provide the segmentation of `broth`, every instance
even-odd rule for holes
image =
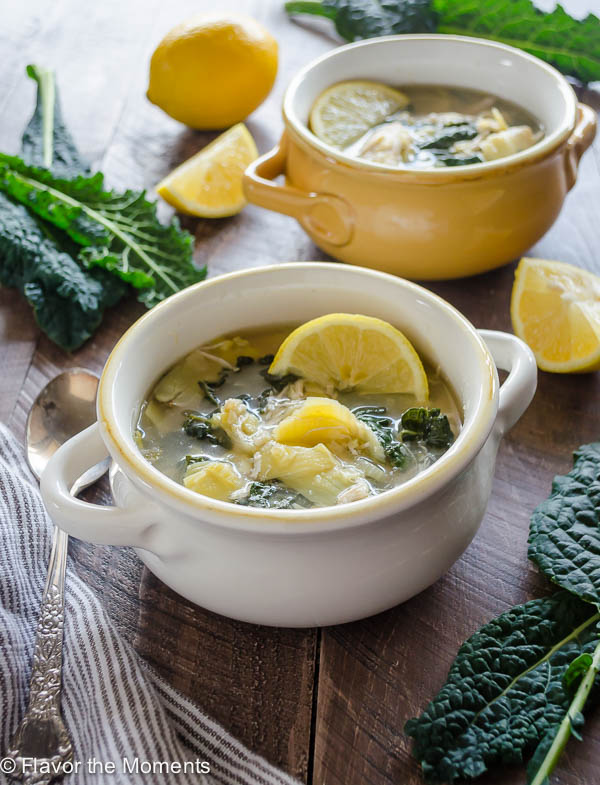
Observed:
[[[430,389],[428,410],[414,408],[424,405],[409,394],[370,395],[321,389],[296,377],[271,377],[267,371],[272,357],[293,326],[223,337],[193,351],[173,366],[150,391],[141,408],[134,438],[145,458],[173,480],[206,495],[240,504],[264,507],[293,508],[330,505],[378,494],[402,483],[424,470],[442,455],[461,428],[459,412],[447,383],[431,368],[426,368]],[[282,427],[289,427],[298,414],[321,416],[333,406],[335,415],[349,421],[355,432],[351,441],[341,439],[325,429],[322,441],[303,432],[298,438],[279,442]],[[432,410],[430,436],[421,438],[418,424],[410,420]],[[431,435],[437,427],[444,436],[436,439]]]

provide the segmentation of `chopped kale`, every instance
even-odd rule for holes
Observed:
[[[192,412],[188,412],[185,417],[183,428],[187,435],[200,440],[204,440],[227,449],[231,447],[231,441],[229,437],[223,429],[213,426],[211,422],[211,416]]]
[[[480,163],[485,159],[480,155],[466,156],[450,155],[448,156],[437,156],[437,159],[446,166],[459,166]]]
[[[271,375],[266,368],[259,373],[276,392],[281,392],[285,386],[298,380],[300,377],[292,373],[281,376]]]
[[[394,468],[404,469],[412,459],[410,452],[404,445],[395,438],[395,424],[393,419],[386,415],[386,407],[362,406],[353,409],[354,415],[368,426],[376,435],[384,450],[387,459]]]
[[[188,467],[193,464],[197,463],[210,461],[210,458],[208,456],[202,455],[187,454],[185,457],[185,461],[186,467]]]
[[[198,383],[207,399],[216,406],[220,406],[221,402],[215,393],[215,389],[220,388],[225,382],[228,376],[227,370],[222,371],[218,380],[213,382],[208,382],[201,379]]]
[[[420,149],[448,150],[455,142],[472,139],[477,136],[477,130],[472,124],[465,124],[461,125],[453,126],[448,130],[444,130],[441,134],[425,144],[420,145]]]
[[[258,358],[257,362],[261,365],[265,365],[270,366],[274,359],[274,355],[272,354],[267,354],[262,357]]]
[[[441,413],[439,409],[430,409],[419,407],[410,408],[402,415],[401,424],[400,439],[396,439],[396,425],[393,419],[386,415],[386,407],[362,406],[352,410],[355,416],[371,428],[382,445],[387,459],[396,468],[404,469],[413,458],[411,452],[403,442],[423,442],[428,448],[440,449],[449,447],[454,438],[447,417]]]
[[[309,507],[313,506],[311,502],[301,494],[289,489],[280,481],[275,480],[270,482],[253,482],[249,487],[247,495],[235,503],[245,506],[249,506],[276,509],[288,509],[302,507]]]
[[[213,393],[212,385],[204,381],[199,381],[198,383],[203,392],[205,397],[212,403],[216,406],[220,406],[220,401],[218,397]]]
[[[436,408],[428,409],[424,407],[414,407],[405,411],[401,419],[400,439],[404,442],[415,441],[423,441],[427,447],[441,449],[447,448],[453,443],[454,437],[447,416],[443,414]]]
[[[266,388],[256,397],[254,406],[251,408],[255,408],[259,413],[263,413],[265,410],[269,399],[272,395],[272,388]]]
[[[254,359],[251,357],[242,355],[237,358],[236,362],[236,366],[238,369],[243,367],[248,366],[254,363]]]

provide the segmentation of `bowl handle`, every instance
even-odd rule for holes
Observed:
[[[567,141],[565,152],[565,164],[568,190],[572,188],[576,182],[579,162],[583,154],[592,143],[596,135],[597,123],[596,112],[589,106],[582,103],[578,103],[577,112],[577,119],[575,127]]]
[[[495,431],[500,437],[510,430],[520,418],[531,402],[535,393],[537,385],[537,368],[533,352],[522,340],[511,334],[503,332],[490,330],[478,330],[488,348],[497,367],[510,373],[500,388],[498,411],[495,426]]]
[[[274,178],[285,173],[287,153],[287,137],[284,131],[279,144],[248,166],[243,177],[243,187],[246,198],[251,202],[263,207],[295,218],[314,239],[333,246],[339,247],[349,244],[354,230],[354,216],[352,210],[345,200],[335,195],[326,193],[306,192],[291,186],[273,182]]]
[[[69,534],[83,540],[100,544],[137,546],[151,550],[147,536],[153,527],[151,520],[152,512],[151,506],[125,508],[92,504],[78,499],[70,495],[69,491],[75,481],[89,468],[107,457],[108,451],[101,437],[98,423],[94,423],[61,446],[52,457],[42,475],[40,487],[43,500],[47,510],[54,523]]]

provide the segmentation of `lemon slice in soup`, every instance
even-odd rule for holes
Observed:
[[[408,105],[410,100],[405,94],[384,84],[368,81],[349,81],[338,83],[327,89],[319,96],[313,105],[310,115],[310,128],[319,139],[336,147],[343,148],[355,141],[374,126],[384,121],[387,117]]]
[[[353,314],[328,314],[305,323],[292,332],[282,343],[269,369],[269,373],[276,375],[295,374],[308,381],[317,383],[325,389],[332,387],[340,391],[351,389],[363,394],[383,394],[402,393],[414,395],[419,402],[426,402],[428,395],[428,383],[423,365],[416,351],[404,334],[390,324],[377,318]]]

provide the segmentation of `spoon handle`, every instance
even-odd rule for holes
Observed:
[[[46,785],[63,774],[65,764],[71,762],[73,757],[73,746],[67,729],[62,719],[60,703],[62,675],[62,647],[63,643],[65,574],[68,546],[68,534],[54,525],[51,554],[38,623],[33,658],[28,707],[5,756],[14,760],[15,767],[10,777],[23,781],[28,785]],[[70,493],[75,496],[98,480],[111,466],[108,458],[88,469],[72,486]]]
[[[52,548],[37,630],[33,659],[28,707],[11,743],[11,748],[6,755],[14,760],[15,769],[11,776],[30,785],[45,785],[62,773],[64,764],[72,760],[73,748],[68,732],[61,717],[60,704],[64,610],[64,587],[68,540],[68,534],[54,526]]]

